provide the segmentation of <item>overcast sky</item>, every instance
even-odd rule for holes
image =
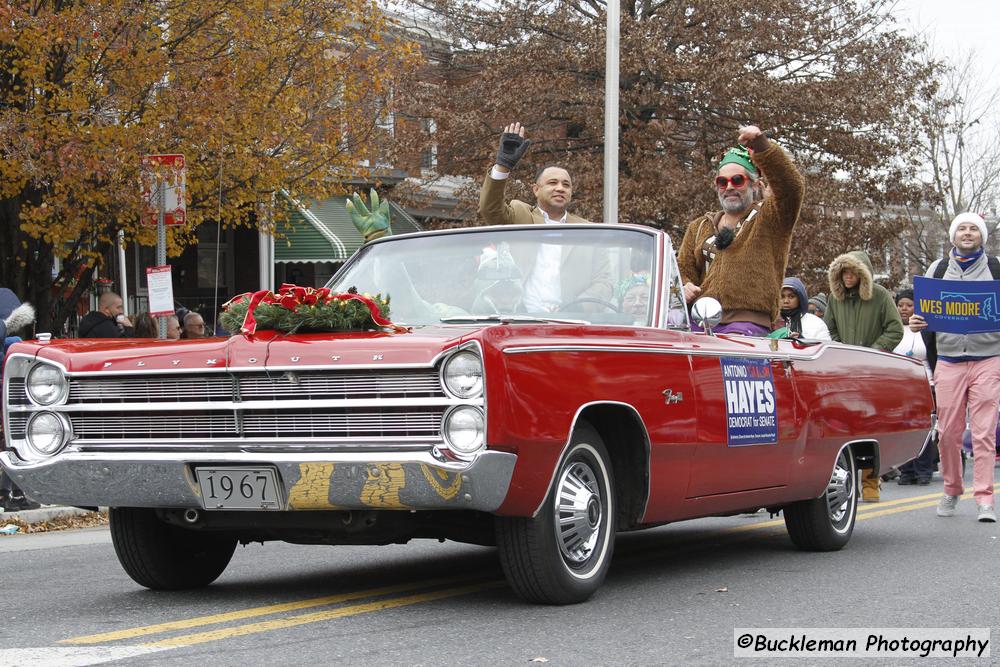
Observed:
[[[898,0],[896,15],[901,25],[907,26],[915,33],[924,34],[934,46],[935,54],[941,57],[953,57],[958,54],[974,51],[979,68],[984,75],[993,74],[1000,77],[1000,40],[998,34],[1000,23],[997,12],[1000,7],[998,0]]]

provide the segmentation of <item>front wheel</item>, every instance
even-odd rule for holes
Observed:
[[[176,590],[196,588],[208,585],[222,574],[232,557],[237,542],[236,538],[217,533],[203,532],[177,527],[161,521],[153,509],[135,508],[111,508],[109,512],[111,537],[118,559],[128,575],[138,584],[154,590]]]
[[[799,549],[812,551],[833,551],[841,549],[848,543],[855,525],[858,499],[856,489],[858,474],[851,447],[843,447],[838,456],[826,492],[818,498],[797,502],[784,508],[785,525],[792,541]]]
[[[497,545],[503,570],[514,591],[526,601],[547,604],[570,604],[585,601],[593,595],[603,582],[610,564],[614,544],[616,507],[611,462],[599,434],[587,425],[579,425],[557,471],[553,485],[540,511],[534,518],[498,517],[496,524]]]

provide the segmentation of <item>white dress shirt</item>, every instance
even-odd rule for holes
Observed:
[[[524,293],[524,303],[528,312],[551,312],[557,309],[562,303],[561,294],[560,275],[562,252],[562,246],[551,244],[541,244],[538,250],[534,267],[525,284]],[[561,224],[566,222],[567,216],[566,212],[560,219],[552,219],[546,212],[542,211],[545,224]]]

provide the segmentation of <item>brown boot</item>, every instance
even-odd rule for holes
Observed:
[[[876,503],[880,501],[880,480],[877,475],[873,475],[871,470],[863,469],[858,471],[862,484],[862,501],[868,503]]]

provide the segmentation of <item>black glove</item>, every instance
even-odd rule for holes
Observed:
[[[526,139],[517,133],[511,133],[505,132],[501,136],[496,164],[506,167],[512,171],[516,165],[526,152],[531,143],[531,140]]]

